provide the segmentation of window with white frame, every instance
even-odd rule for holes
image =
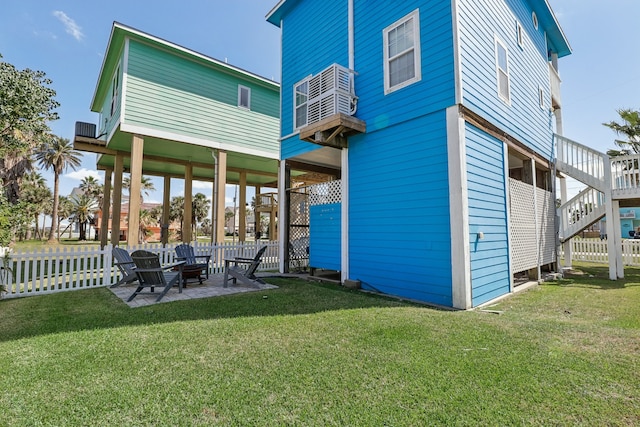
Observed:
[[[384,62],[384,88],[385,94],[387,94],[421,80],[420,26],[419,9],[417,9],[408,15],[397,21],[383,30]]]
[[[110,112],[110,116],[114,115],[117,107],[118,101],[119,90],[120,78],[120,65],[116,69],[114,77],[112,83],[111,105]]]
[[[501,99],[507,103],[510,103],[510,82],[508,62],[508,51],[506,46],[496,37],[495,41],[497,78],[497,83],[498,93]]]
[[[308,79],[306,79],[294,85],[294,128],[299,129],[307,125],[308,119]]]
[[[251,92],[250,88],[240,85],[238,87],[238,107],[244,108],[246,109],[250,109],[250,104]]]

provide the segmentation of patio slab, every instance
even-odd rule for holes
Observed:
[[[174,287],[158,302],[156,302],[157,295],[162,289],[158,289],[156,295],[150,294],[139,294],[130,302],[125,301],[131,296],[137,286],[134,284],[124,285],[114,288],[109,288],[114,294],[125,302],[130,308],[152,305],[158,303],[163,303],[184,300],[213,297],[227,295],[249,292],[255,292],[273,289],[277,289],[279,287],[267,283],[252,287],[245,286],[239,283],[234,286],[231,282],[226,289],[223,285],[223,274],[210,275],[209,279],[204,280],[202,284],[193,281],[189,281],[186,288],[183,288],[182,293],[178,293],[178,288]]]

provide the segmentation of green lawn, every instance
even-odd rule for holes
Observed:
[[[544,285],[516,295],[482,311],[460,312],[437,310],[333,286],[286,279],[274,279],[276,290],[130,309],[105,288],[0,301],[0,425],[51,426],[142,425],[190,426],[194,425],[339,426],[508,425],[640,425],[640,270],[627,268],[625,281],[607,281],[607,267],[582,266],[585,276]]]

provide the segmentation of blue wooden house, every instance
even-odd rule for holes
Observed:
[[[519,281],[538,280],[542,269],[554,267],[555,258],[554,132],[561,133],[558,59],[571,53],[570,46],[546,0],[410,0],[399,2],[360,0],[281,0],[266,17],[282,30],[280,206],[280,230],[285,270],[305,260],[312,269],[339,270],[342,282],[357,281],[365,289],[460,309],[472,308],[512,292]],[[314,176],[315,182],[299,180],[299,176]]]

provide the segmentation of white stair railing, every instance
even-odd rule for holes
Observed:
[[[638,197],[640,194],[640,154],[611,157],[611,171],[612,189],[614,193],[614,197],[624,198],[626,196],[633,196]]]
[[[605,164],[609,159],[607,155],[557,134],[554,136],[556,143],[557,155],[556,153],[558,171],[565,173],[577,180],[600,191],[604,192],[608,185],[608,178],[606,173]]]
[[[605,198],[603,193],[592,188],[587,188],[557,209],[560,217],[560,225],[559,236],[561,241],[566,241],[597,221],[605,215]]]

